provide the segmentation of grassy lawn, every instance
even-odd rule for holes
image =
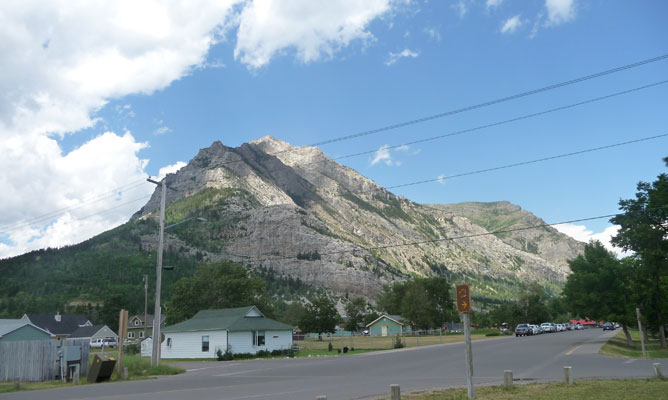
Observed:
[[[161,375],[172,375],[185,372],[185,370],[168,365],[164,363],[156,367],[150,366],[150,359],[142,358],[138,355],[123,355],[123,367],[128,367],[128,380],[134,380],[147,379],[152,376]],[[20,390],[33,390],[46,389],[58,387],[74,386],[73,382],[51,381],[45,382],[20,382]],[[13,382],[0,382],[0,393],[12,392],[16,390]],[[118,363],[111,377],[111,382],[118,381],[116,369],[117,371]],[[105,351],[104,354],[117,358],[117,351]],[[88,384],[86,377],[82,376],[80,380],[80,384]],[[90,355],[91,364],[95,355],[100,353],[96,352]]]
[[[306,351],[323,350],[327,351],[330,341],[334,350],[327,354],[338,354],[336,350],[345,347],[354,348],[356,354],[361,350],[367,351],[374,350],[385,350],[393,348],[394,336],[379,337],[361,336],[356,336],[352,337],[323,337],[322,341],[312,338],[293,342],[300,347],[300,353]],[[431,336],[407,336],[402,338],[406,347],[411,347],[458,342],[464,341],[464,334],[455,334],[453,335]],[[485,334],[481,333],[472,335],[472,340],[489,339]]]
[[[483,400],[528,399],[534,400],[551,399],[587,400],[594,399],[623,399],[627,400],[654,399],[666,398],[668,391],[668,380],[658,380],[654,379],[634,380],[629,379],[625,380],[576,380],[572,386],[564,383],[546,383],[515,385],[512,389],[506,389],[501,386],[475,387],[475,398]],[[467,389],[452,389],[436,392],[407,394],[402,394],[402,399],[419,400],[444,400],[467,399]]]
[[[638,330],[630,330],[631,335],[633,340],[634,348],[630,348],[626,346],[626,341],[624,333],[620,330],[618,334],[609,340],[600,350],[600,354],[618,357],[642,358],[642,353],[640,339],[640,334]],[[649,343],[645,342],[645,350],[646,348],[648,358],[661,359],[668,359],[668,349],[661,349],[660,346],[659,340],[650,336]]]

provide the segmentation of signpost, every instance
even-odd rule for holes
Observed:
[[[473,374],[473,366],[471,341],[470,318],[471,307],[470,288],[467,284],[456,285],[456,295],[457,309],[460,314],[463,314],[464,329],[465,337],[465,346],[466,366],[467,378],[468,398],[471,399],[475,398],[472,378]]]

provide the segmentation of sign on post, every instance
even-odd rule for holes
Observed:
[[[471,305],[470,294],[470,288],[468,284],[463,284],[459,285],[456,285],[456,295],[457,309],[459,313],[463,314],[464,329],[465,337],[465,354],[466,364],[467,380],[468,398],[471,399],[475,398],[473,382],[473,366],[471,341],[470,320]]]
[[[471,312],[470,288],[468,284],[462,284],[456,286],[456,290],[457,308],[459,313],[463,314],[467,314]]]

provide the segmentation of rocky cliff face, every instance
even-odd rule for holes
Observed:
[[[414,276],[444,275],[458,281],[470,281],[478,294],[492,298],[507,298],[522,282],[535,281],[553,287],[564,281],[567,274],[566,260],[582,252],[582,245],[550,228],[521,231],[505,234],[490,234],[497,226],[512,227],[538,225],[543,221],[509,203],[465,203],[457,205],[421,205],[391,193],[353,170],[334,162],[314,147],[295,147],[269,136],[235,148],[229,148],[218,142],[200,152],[188,165],[165,179],[172,190],[167,191],[168,215],[177,220],[196,215],[204,215],[210,222],[168,234],[168,241],[184,251],[201,252],[209,259],[227,258],[258,268],[271,268],[276,272],[337,293],[374,297],[384,284]],[[159,206],[159,191],[155,191],[150,200],[133,218],[152,218]],[[143,241],[144,247],[153,247],[156,241],[146,236]]]

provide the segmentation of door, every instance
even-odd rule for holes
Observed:
[[[387,326],[383,326],[381,327],[382,335],[383,336],[387,336],[388,332],[388,328]]]

